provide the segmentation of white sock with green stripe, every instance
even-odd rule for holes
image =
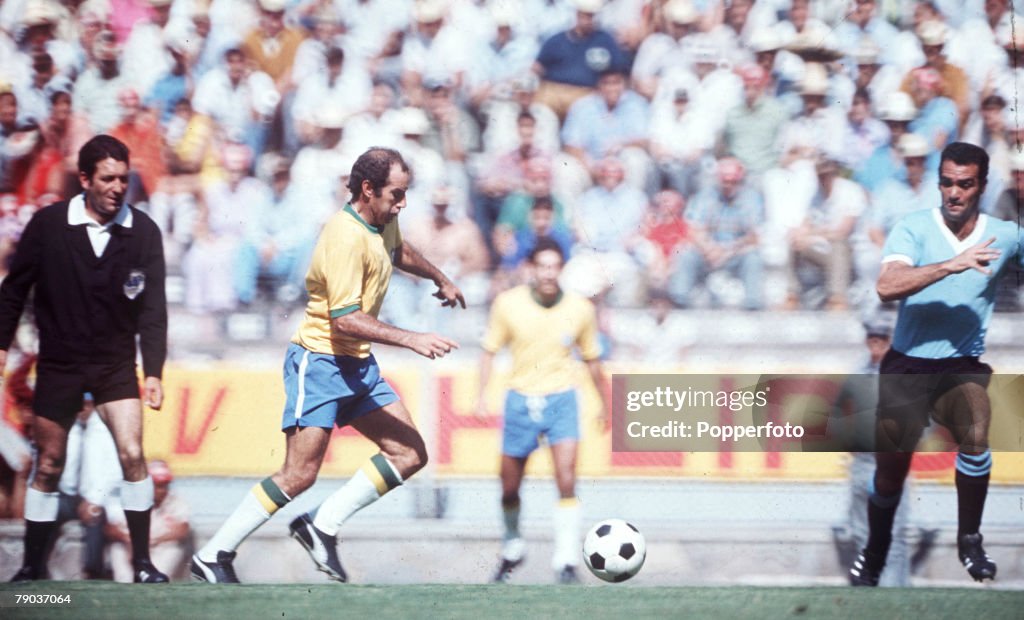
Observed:
[[[315,527],[327,535],[336,536],[338,530],[344,522],[359,510],[374,502],[390,490],[402,484],[402,479],[396,468],[381,454],[375,455],[354,474],[345,485],[326,499],[319,507],[313,522]]]
[[[554,553],[552,559],[552,565],[555,570],[560,570],[566,566],[575,566],[579,564],[581,537],[581,511],[579,502],[577,498],[560,498],[554,514]]]
[[[203,562],[212,562],[216,561],[218,551],[235,551],[244,540],[268,520],[278,510],[292,500],[268,477],[253,487],[246,495],[239,505],[215,534],[197,554]]]

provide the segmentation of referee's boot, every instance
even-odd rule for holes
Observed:
[[[149,559],[136,561],[133,563],[134,575],[134,583],[148,583],[152,584],[165,583],[169,583],[169,579],[167,575],[155,568]]]
[[[24,565],[10,580],[10,582],[19,582],[34,581],[47,579],[50,578],[45,569],[39,570],[30,565]]]
[[[220,550],[214,562],[203,561],[198,554],[193,554],[190,570],[193,580],[214,583],[240,583],[233,566],[233,561],[238,553]]]
[[[308,514],[303,514],[293,520],[289,526],[290,533],[306,550],[316,565],[317,569],[327,574],[330,579],[343,583],[347,581],[347,575],[340,562],[336,547],[336,537],[326,534],[316,528]]]
[[[856,587],[877,587],[879,582],[880,577],[885,564],[885,557],[879,554],[873,553],[864,548],[858,555],[849,570],[848,577],[850,585]]]
[[[983,536],[979,533],[961,535],[958,539],[958,557],[972,578],[976,581],[980,582],[986,579],[992,580],[996,577],[997,566],[989,557],[982,546]]]

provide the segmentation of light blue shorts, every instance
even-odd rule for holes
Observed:
[[[380,375],[380,370],[373,356],[364,359],[352,357],[313,353],[292,342],[287,350],[283,370],[286,399],[282,421],[282,430],[297,426],[312,426],[326,428],[343,427],[360,417],[391,403],[398,401],[399,397]]]
[[[502,453],[517,458],[525,458],[539,447],[540,438],[544,437],[549,445],[571,440],[578,441],[580,437],[578,408],[576,391],[572,390],[541,396],[528,396],[509,389],[506,399],[503,432]]]

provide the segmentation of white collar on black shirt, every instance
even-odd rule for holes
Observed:
[[[127,228],[132,228],[132,214],[128,205],[124,204],[112,220],[106,224],[101,224],[91,217],[87,212],[85,206],[84,194],[78,194],[69,201],[68,212],[68,225],[80,225],[84,224],[93,227],[110,229],[108,228],[115,224]]]
[[[69,200],[68,211],[68,224],[73,226],[78,225],[85,225],[90,243],[97,257],[102,255],[110,239],[111,230],[114,225],[119,225],[125,228],[132,228],[132,214],[128,205],[124,204],[112,220],[106,224],[102,224],[91,217],[86,211],[84,195],[80,194]]]

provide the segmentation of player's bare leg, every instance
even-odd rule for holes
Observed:
[[[151,564],[149,546],[151,513],[154,501],[153,483],[148,474],[142,444],[143,422],[142,402],[139,398],[113,401],[97,405],[98,414],[110,431],[116,446],[123,474],[121,489],[121,501],[128,527],[132,545],[132,561],[136,583],[169,583],[169,578]]]
[[[566,440],[551,446],[557,488],[559,493],[559,501],[554,514],[555,544],[552,565],[558,575],[559,582],[565,584],[578,582],[575,569],[578,563],[581,537],[580,526],[580,505],[575,493],[576,469],[578,454],[578,442],[574,440]]]
[[[318,569],[340,583],[348,580],[336,552],[337,533],[342,524],[356,512],[374,502],[420,470],[427,462],[426,446],[406,407],[399,401],[395,401],[353,421],[351,426],[378,446],[380,452],[374,456],[355,473],[345,485],[326,499],[317,510],[315,515],[303,514],[290,523],[291,534],[308,550]]]
[[[291,427],[285,431],[286,451],[284,463],[278,472],[255,485],[245,496],[239,505],[209,541],[193,556],[191,570],[194,579],[214,583],[239,583],[232,565],[238,546],[282,507],[315,482],[330,439],[330,429],[315,427]]]
[[[503,542],[501,554],[501,564],[492,581],[502,583],[507,582],[513,570],[523,563],[525,556],[525,542],[519,530],[519,522],[521,501],[520,496],[520,490],[528,458],[515,457],[503,454],[501,458],[500,469],[500,478],[502,490],[501,503],[504,528]]]
[[[24,564],[11,581],[24,581],[44,579],[48,577],[47,560],[50,544],[55,534],[59,505],[58,483],[63,471],[66,455],[68,429],[58,422],[36,415],[34,419],[32,430],[38,451],[36,472],[26,492],[25,505]]]
[[[982,545],[983,536],[979,533],[989,482],[992,460],[988,442],[988,435],[991,418],[991,406],[985,386],[976,383],[965,383],[952,389],[936,403],[936,419],[949,429],[959,447],[956,463],[955,477],[958,503],[958,557],[974,580],[994,579],[998,567],[986,553]]]

